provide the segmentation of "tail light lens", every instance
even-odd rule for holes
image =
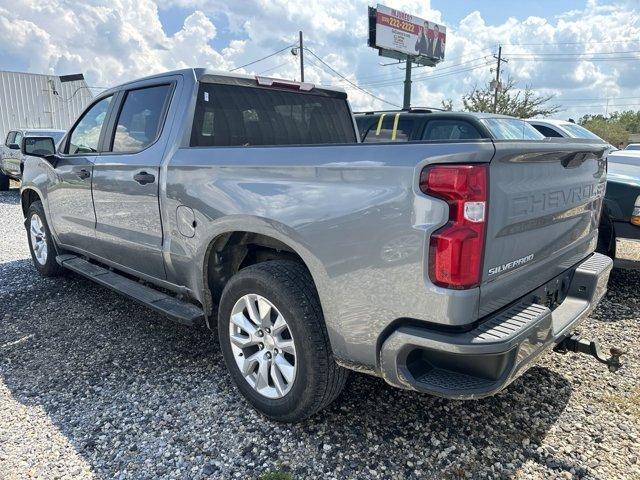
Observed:
[[[640,196],[638,196],[635,202],[634,207],[631,218],[630,217],[630,222],[634,225],[640,226]]]
[[[429,274],[433,283],[446,288],[461,289],[471,288],[480,285],[486,229],[488,190],[487,165],[435,165],[426,167],[421,173],[420,184],[421,192],[445,200],[449,206],[449,222],[432,234],[429,249]]]

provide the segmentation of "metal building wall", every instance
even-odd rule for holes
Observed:
[[[3,143],[9,130],[17,128],[44,128],[67,129],[85,108],[94,96],[84,80],[61,83],[59,76],[4,71],[0,71],[0,143]]]

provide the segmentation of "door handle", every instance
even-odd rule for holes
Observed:
[[[147,173],[146,171],[142,171],[137,174],[133,177],[135,181],[141,185],[144,185],[155,182],[155,176],[152,174]]]
[[[80,169],[77,173],[77,176],[81,179],[86,179],[90,177],[90,172],[86,169],[82,168],[84,169]]]

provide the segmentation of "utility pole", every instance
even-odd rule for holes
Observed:
[[[304,82],[304,58],[303,51],[304,53],[303,44],[303,32],[299,30],[299,48],[300,60],[300,64],[301,82]]]
[[[412,60],[411,56],[407,55],[405,75],[404,86],[404,91],[403,110],[409,110],[411,101],[411,86],[412,82],[411,80]]]
[[[502,60],[502,56],[501,54],[502,50],[502,46],[500,44],[499,47],[497,58],[494,54],[494,56],[497,60],[496,77],[495,82],[494,99],[493,112],[497,114],[498,95],[500,87],[500,72]]]

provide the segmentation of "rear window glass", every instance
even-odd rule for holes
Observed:
[[[431,141],[480,139],[482,136],[474,126],[468,122],[461,120],[432,120],[427,123],[423,132],[423,140]]]
[[[383,114],[364,132],[362,140],[365,143],[374,143],[398,141],[403,142],[409,141],[414,122],[409,118],[400,114]]]
[[[563,124],[562,127],[570,133],[573,138],[593,139],[600,140],[602,139],[585,128],[576,124],[572,124]]]
[[[191,146],[243,146],[266,145],[293,145],[339,143],[355,143],[357,139],[352,117],[345,99],[335,97],[270,89],[232,85],[201,83],[199,90],[191,137]]]
[[[553,129],[549,127],[541,125],[533,125],[533,127],[546,137],[552,138],[557,137],[562,137],[562,135]]]
[[[481,120],[493,135],[495,139],[502,140],[542,140],[546,138],[531,125],[525,121],[513,118],[490,118]]]
[[[7,145],[14,143],[15,135],[16,137],[16,132],[14,131],[10,131],[7,136],[5,143]]]

